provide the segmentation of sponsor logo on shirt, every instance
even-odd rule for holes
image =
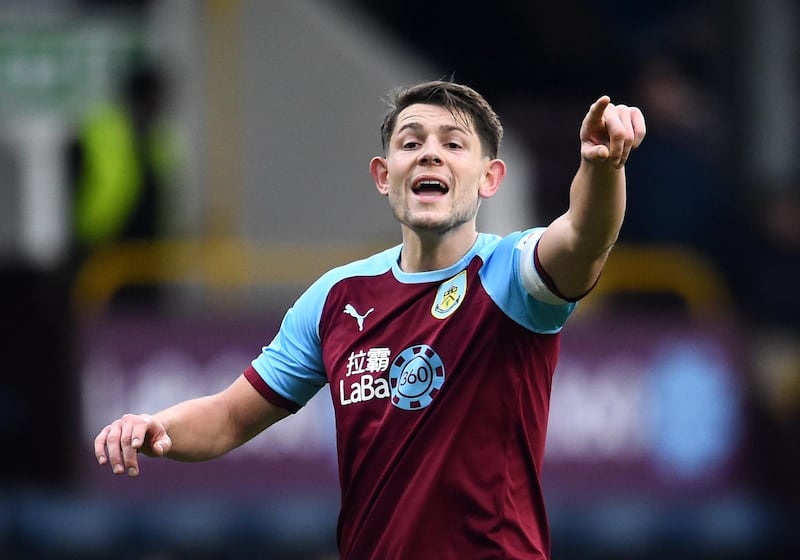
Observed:
[[[391,399],[394,406],[406,410],[418,410],[429,406],[444,382],[445,374],[444,365],[440,357],[429,345],[419,345],[404,349],[393,361],[389,374],[392,394]]]
[[[389,380],[379,375],[389,369],[391,352],[389,348],[379,347],[350,353],[346,366],[345,379],[340,379],[339,386],[340,404],[344,406],[369,401],[375,398],[390,398]],[[350,379],[353,375],[358,377]]]
[[[352,352],[348,359],[345,378],[339,380],[339,391],[340,405],[345,406],[370,401],[374,399],[390,399],[395,407],[410,411],[422,409],[429,406],[441,388],[445,378],[445,368],[440,356],[429,345],[416,345],[404,349],[390,362],[391,352],[389,348],[371,348],[366,351]],[[388,379],[382,374],[389,369]]]

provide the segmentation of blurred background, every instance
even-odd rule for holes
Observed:
[[[338,494],[331,406],[325,390],[291,418],[216,463],[186,465],[146,459],[139,479],[118,478],[94,462],[92,439],[107,422],[125,412],[146,412],[227,386],[272,337],[288,304],[322,271],[400,241],[398,228],[368,175],[368,158],[381,152],[378,129],[390,88],[448,76],[481,90],[503,119],[508,134],[501,153],[511,168],[501,193],[482,207],[481,229],[501,234],[550,221],[566,209],[569,183],[578,163],[578,126],[590,103],[602,94],[642,108],[648,120],[648,139],[629,161],[629,210],[620,242],[598,287],[569,322],[554,385],[544,480],[556,559],[761,559],[798,557],[800,518],[800,304],[800,174],[799,5],[793,0],[483,2],[447,3],[431,0],[186,0],[150,1],[0,1],[0,285],[5,364],[0,385],[0,558],[18,559],[334,558]]]

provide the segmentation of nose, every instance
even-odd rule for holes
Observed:
[[[420,153],[418,161],[420,165],[442,165],[442,159],[437,149],[439,147],[430,143],[427,143],[424,149]]]

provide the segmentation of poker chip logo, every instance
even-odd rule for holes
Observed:
[[[445,378],[445,372],[443,363],[440,357],[429,345],[418,345],[407,348],[398,354],[391,365],[389,374],[391,393],[391,400],[394,406],[406,410],[417,410],[427,407],[441,388]]]

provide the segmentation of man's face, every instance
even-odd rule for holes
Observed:
[[[494,188],[487,192],[487,184],[492,183],[491,172],[494,160],[483,154],[480,140],[469,117],[451,111],[443,107],[425,104],[416,104],[408,107],[399,114],[387,151],[386,158],[374,158],[370,168],[379,191],[387,195],[396,218],[411,230],[444,233],[469,223],[474,224],[481,197],[493,194]]]

